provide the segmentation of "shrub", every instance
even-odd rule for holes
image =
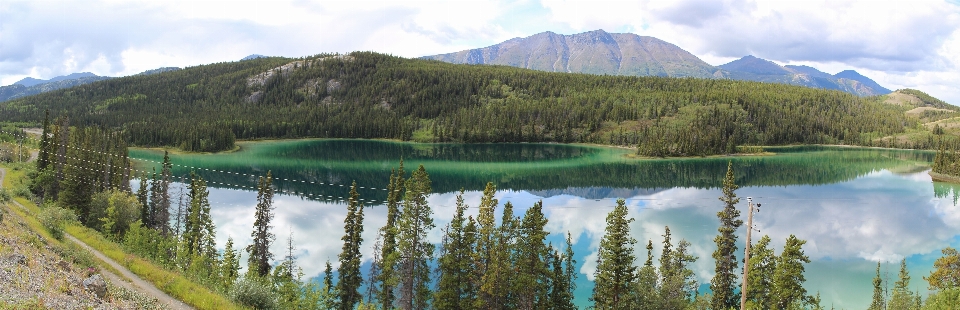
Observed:
[[[64,233],[64,226],[68,223],[77,221],[77,216],[73,211],[54,206],[49,206],[42,209],[38,216],[38,218],[41,223],[50,233],[53,237],[59,240],[62,240]]]
[[[234,283],[229,292],[230,298],[235,302],[244,306],[256,309],[278,309],[277,299],[269,286],[254,279],[250,279],[241,277]]]
[[[11,200],[11,196],[9,192],[4,188],[0,188],[0,203],[5,203]]]

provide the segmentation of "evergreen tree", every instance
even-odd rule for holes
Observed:
[[[647,258],[643,266],[639,269],[637,285],[637,309],[644,310],[651,309],[649,310],[660,309],[659,305],[660,297],[658,296],[657,285],[657,275],[655,267],[653,265],[653,249],[652,240],[648,240],[648,244],[646,246],[647,254]]]
[[[548,221],[542,211],[543,205],[542,201],[538,201],[534,206],[528,209],[523,216],[517,241],[517,248],[516,273],[512,277],[514,284],[514,290],[518,295],[518,307],[522,309],[532,309],[539,304],[546,304],[549,288],[551,271],[549,262],[552,257],[550,248],[544,243],[548,233],[544,229]]]
[[[275,239],[275,235],[270,231],[272,227],[270,223],[274,217],[272,201],[274,193],[272,187],[272,173],[268,171],[267,176],[258,178],[258,192],[254,226],[251,235],[253,239],[253,244],[247,246],[246,250],[249,254],[248,261],[248,274],[263,277],[269,274],[271,267],[270,262],[273,256],[269,249],[270,245]]]
[[[160,219],[159,214],[161,199],[161,182],[155,168],[154,169],[152,175],[151,182],[150,180],[149,197],[150,197],[147,217],[150,219],[145,223],[149,228],[161,231],[160,226],[163,224],[158,220]]]
[[[790,235],[787,239],[782,252],[777,261],[774,278],[773,289],[775,296],[775,307],[778,309],[786,309],[807,302],[808,299],[807,292],[802,286],[805,281],[804,272],[804,263],[810,263],[810,259],[803,252],[802,247],[807,241],[797,239],[794,235]]]
[[[923,278],[928,282],[930,289],[941,290],[951,289],[960,287],[960,251],[948,246],[942,250],[942,256],[934,262],[934,269],[929,276]]]
[[[157,200],[152,210],[154,216],[153,220],[154,224],[164,237],[168,236],[170,232],[170,202],[169,185],[171,181],[171,173],[172,165],[167,151],[165,151],[163,159],[161,173],[157,185],[155,196]]]
[[[148,183],[145,174],[141,174],[139,186],[137,192],[137,199],[141,205],[141,210],[140,217],[141,221],[146,227],[150,227],[152,222],[152,218],[150,216],[150,206],[149,202],[148,189]]]
[[[481,279],[481,291],[489,297],[490,303],[490,309],[512,309],[517,308],[516,292],[513,283],[515,276],[516,244],[519,221],[514,215],[512,203],[508,201],[504,205],[500,226],[495,229],[495,237],[487,271]]]
[[[325,264],[323,283],[321,295],[328,298],[321,298],[323,302],[322,309],[335,309],[336,301],[334,296],[334,286],[332,281],[333,277],[332,272],[332,267],[328,259]]]
[[[49,118],[50,113],[48,108],[45,112],[42,126],[43,126],[42,130],[41,139],[40,139],[38,156],[36,164],[37,171],[44,171],[49,165],[52,152],[52,145],[50,139],[50,133],[49,129],[50,125]]]
[[[292,230],[287,240],[287,254],[281,263],[273,269],[273,275],[269,278],[273,282],[273,286],[279,298],[279,307],[285,309],[303,309],[307,308],[306,301],[302,295],[301,288],[303,284],[301,280],[302,276],[302,272],[296,264],[296,257],[294,254],[293,235]]]
[[[723,196],[719,198],[725,205],[724,209],[716,214],[720,221],[719,234],[714,238],[717,248],[712,256],[716,261],[715,273],[710,286],[712,293],[711,305],[713,309],[719,309],[738,308],[740,299],[737,289],[737,269],[738,265],[736,254],[737,248],[735,231],[744,223],[739,218],[740,213],[736,208],[736,204],[740,202],[735,192],[738,187],[735,183],[734,172],[732,166],[732,162],[728,162],[728,168],[723,183]]]
[[[910,277],[906,265],[905,259],[902,259],[898,278],[894,285],[894,289],[887,307],[888,310],[910,310],[915,308],[915,298],[909,288]]]
[[[873,287],[874,287],[872,300],[868,310],[886,310],[885,299],[883,291],[882,282],[883,282],[880,273],[880,263],[878,262],[876,271],[876,275],[873,281]]]
[[[208,199],[209,193],[204,180],[191,171],[191,182],[189,186],[189,194],[190,204],[187,210],[185,225],[182,241],[186,256],[182,258],[189,260],[194,256],[208,258],[211,263],[216,254],[214,239],[214,225],[210,216],[210,205]]]
[[[432,211],[425,198],[431,193],[431,183],[428,175],[424,167],[420,165],[418,170],[414,171],[405,184],[406,191],[403,202],[403,208],[397,223],[398,232],[397,237],[397,254],[399,254],[399,269],[397,273],[400,292],[400,308],[405,310],[416,309],[424,309],[428,307],[431,293],[429,288],[430,278],[430,273],[429,261],[433,259],[434,245],[427,241],[427,232],[435,227],[432,217]]]
[[[494,253],[497,249],[496,244],[497,227],[495,221],[495,212],[498,202],[494,197],[496,189],[492,182],[488,182],[484,190],[478,209],[477,225],[478,229],[476,245],[476,249],[473,256],[473,260],[475,265],[473,278],[476,279],[479,291],[474,308],[479,309],[495,309],[499,307],[495,302],[494,297],[489,290],[484,289],[485,285],[489,287],[488,280],[492,275],[492,271],[491,265]]]
[[[394,291],[397,284],[396,269],[400,258],[397,252],[397,243],[396,239],[398,232],[397,224],[400,214],[400,205],[403,199],[405,174],[403,167],[403,162],[401,159],[399,169],[391,171],[390,178],[387,187],[387,222],[380,232],[383,237],[383,243],[380,256],[382,260],[380,269],[379,281],[381,285],[380,290],[379,303],[386,309],[392,308],[396,297]]]
[[[577,287],[576,282],[577,277],[576,262],[572,245],[572,237],[570,232],[568,230],[565,242],[566,248],[563,256],[564,262],[564,272],[565,276],[563,280],[566,282],[567,290],[568,290],[567,294],[572,301],[575,291]]]
[[[457,196],[455,214],[447,228],[442,246],[441,255],[438,261],[438,271],[439,277],[437,290],[434,294],[434,306],[438,309],[472,309],[475,293],[470,280],[470,273],[472,265],[471,256],[474,236],[466,230],[475,228],[469,228],[465,214],[467,207],[463,198],[464,191],[462,188]]]
[[[238,252],[234,247],[234,243],[232,237],[228,237],[222,257],[221,264],[220,273],[222,281],[221,282],[222,287],[226,288],[230,288],[239,275],[240,266],[239,262],[240,256]]]
[[[637,279],[636,268],[633,264],[635,260],[633,252],[633,246],[637,241],[630,236],[630,224],[634,218],[627,219],[627,210],[624,199],[619,199],[614,210],[607,215],[605,233],[601,241],[598,256],[598,262],[595,274],[595,286],[592,299],[595,303],[597,309],[635,309],[634,290]]]
[[[345,234],[341,239],[344,243],[339,257],[340,261],[340,265],[338,274],[337,291],[339,303],[339,309],[346,310],[352,309],[363,300],[358,288],[362,285],[360,244],[362,244],[363,220],[363,207],[360,202],[356,183],[354,180],[350,190],[347,207],[348,209],[347,215],[344,221],[344,228]]]
[[[669,227],[665,227],[664,242],[664,249],[661,254],[660,261],[661,265],[660,270],[660,279],[659,296],[661,299],[659,306],[663,309],[685,309],[690,303],[692,298],[696,292],[697,284],[695,280],[693,271],[689,269],[689,265],[697,260],[697,257],[692,256],[689,252],[690,243],[686,240],[682,240],[677,244],[677,248],[673,249]]]
[[[768,246],[772,239],[765,235],[756,244],[751,247],[751,256],[749,261],[750,267],[747,290],[747,300],[751,302],[761,309],[772,309],[774,306],[774,298],[772,289],[773,285],[773,279],[775,275],[777,258],[774,253],[773,249]]]

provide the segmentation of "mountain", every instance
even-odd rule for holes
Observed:
[[[63,89],[105,80],[113,79],[115,77],[98,76],[89,72],[84,72],[80,73],[74,73],[67,75],[54,77],[49,80],[45,80],[28,77],[21,80],[11,85],[0,87],[0,102],[6,101],[47,92],[54,90]],[[164,67],[150,70],[149,69],[134,76],[150,75],[180,70],[178,67]]]
[[[577,34],[563,35],[547,31],[524,38],[516,38],[491,46],[452,53],[426,56],[420,58],[459,64],[474,64],[503,65],[552,72],[585,73],[601,75],[655,76],[670,77],[720,78],[796,85],[808,87],[843,91],[862,96],[882,95],[891,92],[870,79],[850,70],[839,73],[835,76],[808,66],[782,66],[770,61],[752,56],[747,56],[729,63],[715,67],[706,63],[692,54],[675,45],[656,38],[627,33],[607,33],[601,29]]]
[[[269,57],[267,56],[266,56],[258,54],[251,54],[241,59],[241,61],[251,60],[256,59]]]
[[[902,107],[855,95],[791,85],[720,79],[669,78],[556,73],[503,66],[459,65],[430,60],[403,58],[367,52],[357,52],[346,55],[319,55],[294,59],[277,57],[203,65],[155,75],[124,77],[0,103],[0,120],[39,123],[47,109],[57,112],[52,117],[66,115],[74,126],[94,125],[118,129],[132,146],[175,146],[184,150],[206,152],[232,149],[235,139],[306,138],[381,138],[427,142],[488,143],[497,142],[533,142],[588,143],[637,146],[643,156],[693,156],[735,153],[738,145],[774,145],[812,143],[874,145],[873,137],[894,135],[917,127],[918,121],[904,114]]]
[[[453,53],[421,57],[423,58],[461,64],[478,64],[503,65],[551,72],[586,73],[602,75],[619,75],[710,78],[718,76],[718,69],[704,62],[690,53],[670,43],[651,37],[625,33],[608,33],[602,30],[597,30],[573,35],[562,35],[551,32],[544,32],[525,38],[515,38],[496,45]]]
[[[26,78],[12,85],[0,87],[0,102],[6,101],[47,92],[54,90],[72,87],[110,79],[114,77],[105,77],[93,75],[92,73],[77,73],[69,75],[57,77],[50,80],[43,80],[30,78]]]
[[[829,74],[808,66],[795,66],[791,65],[781,66],[771,61],[749,55],[718,67],[728,72],[727,78],[763,82],[788,84],[808,87],[843,91],[861,96],[873,96],[887,94],[891,92],[874,81],[852,70],[846,70],[834,75]]]

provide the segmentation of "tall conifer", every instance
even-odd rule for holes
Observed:
[[[272,201],[274,193],[272,186],[272,174],[269,170],[266,177],[260,177],[258,181],[258,187],[257,204],[255,214],[255,220],[252,233],[253,243],[246,248],[249,255],[248,260],[248,274],[264,277],[269,274],[271,267],[270,262],[273,256],[269,249],[271,243],[275,240],[275,236],[271,231],[272,226],[270,224],[274,216]]]
[[[403,199],[405,175],[402,159],[399,165],[399,169],[391,171],[390,179],[387,185],[387,222],[380,232],[382,236],[383,242],[380,256],[381,260],[379,280],[380,284],[380,290],[378,298],[380,303],[383,308],[388,309],[392,308],[396,298],[394,291],[397,285],[396,268],[399,261],[399,254],[397,254],[397,243],[396,239],[398,232],[397,224],[400,214],[400,205]]]
[[[359,289],[362,284],[360,247],[362,243],[363,221],[363,207],[360,202],[355,180],[350,189],[347,207],[348,211],[344,223],[344,228],[345,234],[341,239],[344,243],[339,257],[340,263],[337,286],[338,302],[339,309],[346,310],[352,310],[354,306],[362,301],[362,297],[359,291]]]
[[[429,262],[433,259],[434,245],[427,240],[427,232],[435,227],[432,217],[432,211],[426,200],[431,191],[431,181],[424,167],[420,165],[418,170],[414,171],[404,185],[406,189],[401,213],[397,223],[398,232],[397,237],[397,254],[399,254],[399,269],[397,273],[400,292],[400,308],[405,310],[416,309],[424,309],[428,307],[431,294],[429,287],[431,272]]]
[[[634,309],[636,306],[634,296],[637,277],[636,269],[634,265],[635,257],[633,253],[633,247],[636,242],[630,235],[630,224],[634,218],[627,219],[627,210],[624,199],[619,199],[614,210],[607,215],[605,233],[601,241],[598,256],[598,262],[595,277],[595,286],[592,298],[597,309]]]
[[[738,260],[736,256],[736,230],[744,223],[739,218],[740,213],[736,208],[736,204],[740,202],[735,192],[738,187],[735,183],[734,172],[732,166],[732,162],[728,162],[728,167],[726,175],[723,181],[723,196],[719,198],[725,205],[723,210],[716,214],[720,221],[719,233],[714,240],[717,246],[716,251],[712,255],[716,263],[714,276],[711,281],[710,288],[713,293],[711,304],[713,309],[726,309],[739,307],[740,295],[736,290],[737,284]]]

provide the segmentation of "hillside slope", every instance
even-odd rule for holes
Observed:
[[[156,75],[127,77],[43,94],[0,104],[0,118],[13,121],[41,122],[46,108],[54,115],[69,115],[70,123],[121,128],[130,144],[145,146],[169,145],[196,151],[214,151],[232,148],[234,139],[319,137],[386,138],[431,142],[580,142],[640,146],[652,155],[701,155],[733,152],[736,145],[749,144],[835,143],[870,144],[875,137],[895,134],[917,123],[904,115],[901,107],[838,92],[785,85],[714,79],[687,79],[555,73],[499,66],[469,66],[359,52],[348,55],[319,55],[300,59],[266,58],[201,66]]]

